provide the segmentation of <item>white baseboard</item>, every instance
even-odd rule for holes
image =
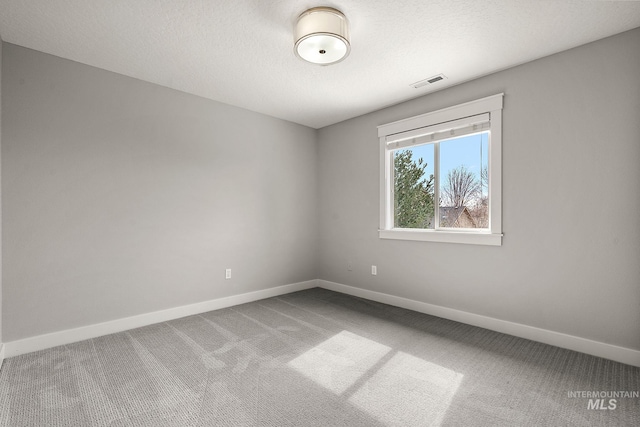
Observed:
[[[460,322],[511,335],[584,353],[635,366],[640,367],[640,351],[595,341],[583,338],[543,329],[453,309],[359,288],[323,280],[318,280],[319,287],[399,307]]]
[[[266,289],[154,312],[82,327],[61,331],[0,344],[0,368],[4,359],[19,355],[132,329],[179,318],[312,288],[319,287],[415,311],[464,323],[519,337],[608,359],[631,365],[640,367],[640,351],[595,341],[570,335],[435,305],[400,297],[323,280],[311,280],[303,282]]]
[[[312,288],[317,287],[317,279],[303,282],[276,287],[207,301],[134,316],[72,329],[47,334],[4,343],[3,350],[7,358],[58,346],[145,326],[197,314],[250,302]]]

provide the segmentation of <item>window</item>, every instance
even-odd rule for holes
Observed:
[[[503,94],[493,96],[384,125],[378,127],[381,151],[380,205],[380,238],[491,245],[501,245],[501,118]]]

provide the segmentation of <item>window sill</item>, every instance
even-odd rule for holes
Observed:
[[[497,246],[501,246],[502,242],[502,234],[493,234],[489,232],[477,232],[430,230],[394,229],[390,230],[379,230],[379,239],[386,239],[420,241],[466,244]]]

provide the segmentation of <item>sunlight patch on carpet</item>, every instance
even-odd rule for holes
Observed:
[[[421,418],[424,425],[439,426],[442,422],[448,408],[463,379],[463,375],[451,370],[408,354],[403,352],[398,352],[379,369],[371,375],[365,383],[349,398],[349,402],[373,416],[385,424],[410,424]]]
[[[339,395],[353,385],[364,375],[381,359],[390,352],[391,348],[347,331],[342,331],[299,356],[288,363],[288,365],[310,380]]]

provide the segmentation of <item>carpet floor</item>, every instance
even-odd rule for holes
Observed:
[[[623,364],[439,318],[316,288],[6,359],[0,373],[0,426],[434,426],[640,426],[640,368]],[[586,392],[606,392],[601,402]]]

